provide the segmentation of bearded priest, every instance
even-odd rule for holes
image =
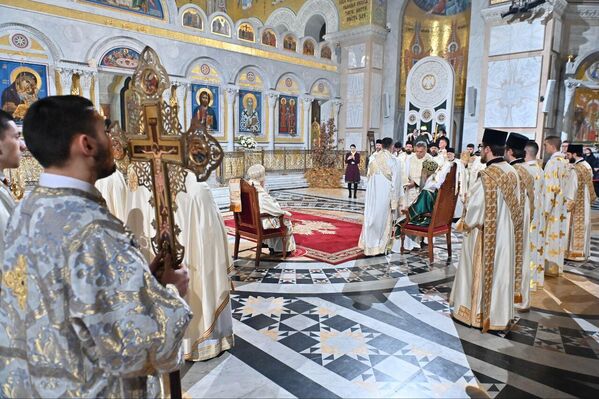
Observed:
[[[569,144],[567,152],[570,158],[574,160],[574,164],[571,169],[568,180],[568,195],[567,208],[571,212],[568,233],[567,248],[565,254],[565,259],[576,261],[586,261],[590,255],[590,242],[592,225],[591,222],[591,204],[597,199],[594,189],[592,180],[593,176],[592,167],[583,159],[583,147],[579,144]]]
[[[485,129],[480,159],[488,166],[481,171],[471,190],[464,217],[458,222],[458,230],[464,231],[464,239],[454,282],[450,297],[450,304],[453,305],[452,317],[470,326],[482,328],[483,332],[490,330],[506,330],[513,318],[514,292],[514,277],[517,227],[521,227],[521,215],[519,204],[518,179],[515,169],[503,160],[507,132]]]
[[[566,200],[565,195],[567,187],[567,180],[569,177],[569,164],[563,153],[559,152],[561,144],[561,139],[556,136],[549,136],[544,140],[545,153],[551,156],[544,168],[545,176],[545,191],[543,197],[544,216],[545,218],[544,243],[543,250],[544,254],[545,276],[558,276],[563,273],[564,255],[567,244],[567,231],[569,223],[569,215],[566,208]]]

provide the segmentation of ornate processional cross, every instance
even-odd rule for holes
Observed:
[[[218,142],[206,132],[206,128],[197,129],[193,127],[183,133],[177,115],[177,107],[171,107],[162,100],[164,90],[170,90],[171,84],[167,73],[154,50],[147,46],[141,54],[139,62],[132,79],[126,107],[127,127],[129,131],[125,133],[117,128],[112,130],[113,153],[120,170],[127,176],[127,168],[132,161],[134,165],[139,185],[147,187],[152,193],[151,203],[155,215],[152,223],[157,233],[152,239],[152,246],[155,253],[170,254],[173,263],[170,267],[179,268],[184,258],[184,248],[177,239],[180,229],[175,223],[176,199],[177,192],[186,191],[185,180],[188,170],[194,173],[197,181],[205,181],[222,162],[223,152]],[[171,399],[181,398],[180,375],[178,371],[170,374]]]

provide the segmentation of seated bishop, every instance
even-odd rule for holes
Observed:
[[[264,215],[269,215],[262,218],[262,224],[264,229],[277,229],[281,227],[279,217],[283,215],[290,217],[291,213],[282,209],[278,202],[272,197],[264,187],[265,183],[265,167],[259,164],[255,164],[249,168],[247,173],[248,177],[248,182],[257,190],[260,208],[260,213]],[[291,219],[285,218],[284,222],[287,228],[288,233],[285,250],[283,247],[283,241],[280,237],[264,240],[264,243],[275,253],[282,253],[284,249],[287,253],[295,251],[296,246],[293,234]]]
[[[411,225],[428,226],[431,220],[431,213],[434,207],[438,191],[445,179],[446,174],[436,173],[440,168],[434,160],[425,160],[422,165],[422,178],[425,182],[422,190],[415,201],[405,210],[401,213],[407,214],[408,218],[401,216],[395,224],[395,234],[394,251],[397,252],[398,240],[401,234],[401,227],[407,220]]]
[[[565,259],[576,261],[586,261],[590,255],[590,242],[592,226],[591,219],[591,205],[596,199],[593,183],[593,172],[591,167],[583,157],[583,149],[582,145],[569,143],[567,153],[574,162],[570,170],[568,181],[567,196],[567,210],[571,212],[568,229],[567,248],[565,254]]]

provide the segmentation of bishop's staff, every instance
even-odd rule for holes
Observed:
[[[171,107],[162,101],[162,93],[171,87],[170,80],[155,51],[147,46],[141,54],[139,62],[132,79],[126,107],[127,125],[128,133],[113,131],[112,141],[117,165],[126,165],[133,161],[139,185],[147,187],[152,193],[150,204],[154,207],[155,216],[152,224],[157,232],[152,239],[153,251],[164,259],[164,268],[152,272],[159,276],[166,268],[179,268],[184,258],[184,248],[177,239],[180,228],[175,224],[176,198],[177,193],[186,191],[185,178],[189,170],[195,174],[197,181],[205,181],[222,162],[223,152],[217,141],[206,132],[205,126],[201,129],[192,128],[186,132],[181,132],[181,126],[178,120],[176,107]],[[169,374],[170,397],[174,399],[182,397],[179,370]]]

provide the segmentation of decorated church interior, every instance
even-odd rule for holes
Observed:
[[[599,134],[599,0],[0,0],[0,397],[323,398],[595,398],[599,396]]]

